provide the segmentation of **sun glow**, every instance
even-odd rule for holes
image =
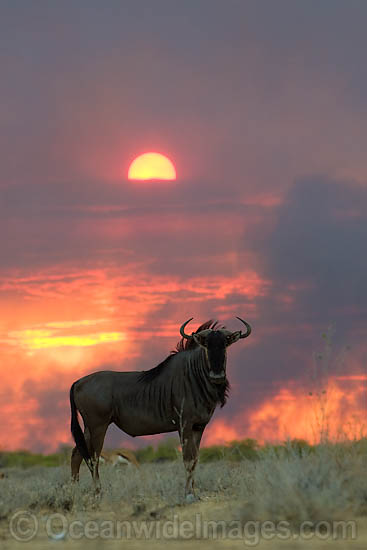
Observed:
[[[159,153],[153,152],[149,152],[141,155],[134,159],[129,168],[128,173],[128,180],[176,180],[176,171],[173,164],[169,158]]]
[[[120,332],[97,332],[82,334],[58,334],[54,331],[45,329],[25,329],[27,330],[14,331],[9,334],[10,338],[7,342],[12,343],[16,343],[23,348],[30,350],[46,349],[64,347],[87,347],[105,343],[120,342],[124,340],[124,335]]]

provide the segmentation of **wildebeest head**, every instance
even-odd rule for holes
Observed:
[[[189,339],[193,339],[195,343],[204,349],[209,371],[208,372],[209,379],[214,383],[219,384],[225,383],[226,379],[226,361],[227,359],[226,348],[240,339],[248,337],[251,332],[251,328],[249,324],[240,318],[236,317],[245,325],[247,330],[245,334],[240,331],[230,331],[223,328],[219,329],[206,329],[199,332],[194,332],[190,335],[185,334],[184,330],[186,325],[193,319],[191,318],[182,325],[180,329],[180,333],[183,338]]]

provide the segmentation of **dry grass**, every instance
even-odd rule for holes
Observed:
[[[75,513],[101,508],[112,511],[123,510],[128,514],[158,506],[179,506],[184,504],[184,490],[185,474],[182,462],[178,461],[156,464],[145,464],[139,469],[121,466],[115,468],[109,465],[100,466],[100,471],[103,489],[101,498],[95,499],[90,473],[83,467],[79,485],[70,484],[69,467],[17,469],[7,469],[7,477],[1,481],[0,519],[5,519],[18,509],[28,509],[35,512],[48,511],[55,511]],[[232,464],[220,461],[202,466],[197,468],[197,485],[201,498],[225,499],[231,497],[240,498],[239,483],[245,475],[246,463]]]
[[[234,463],[223,460],[199,465],[197,469],[196,482],[198,492],[203,502],[208,501],[229,505],[227,516],[244,520],[255,519],[288,520],[296,524],[305,520],[329,520],[367,515],[367,450],[361,446],[348,444],[336,445],[328,444],[303,452],[290,446],[286,448],[265,450],[256,461],[245,460]],[[159,464],[145,464],[139,469],[127,467],[114,468],[108,465],[100,466],[103,489],[102,498],[95,500],[89,473],[84,466],[79,487],[69,483],[69,470],[67,466],[51,468],[10,469],[6,471],[7,477],[0,480],[0,519],[5,520],[18,509],[27,509],[36,513],[48,511],[75,514],[101,509],[126,517],[150,514],[154,509],[171,508],[183,505],[185,473],[181,460]]]
[[[242,493],[246,502],[242,505],[241,519],[256,519],[278,521],[284,519],[296,524],[306,520],[312,521],[346,519],[367,515],[367,451],[349,444],[339,445],[324,444],[317,447],[314,452],[303,455],[291,449],[280,457],[274,452],[269,452],[261,461],[249,465],[250,472],[248,490]]]

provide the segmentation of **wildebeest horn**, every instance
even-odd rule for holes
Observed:
[[[235,317],[239,320],[246,326],[247,330],[247,331],[244,335],[241,331],[241,335],[240,338],[245,338],[249,336],[251,332],[251,326],[245,321],[239,317]]]
[[[180,328],[180,333],[182,337],[186,339],[190,339],[192,336],[193,335],[189,335],[185,334],[184,330],[186,325],[194,318],[190,318],[185,323],[184,322]]]

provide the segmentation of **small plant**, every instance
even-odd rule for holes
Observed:
[[[311,374],[311,388],[308,394],[312,401],[313,407],[313,417],[311,421],[313,428],[315,442],[326,443],[331,440],[350,438],[359,439],[365,435],[365,431],[364,420],[361,421],[358,414],[349,414],[348,420],[344,418],[340,410],[335,405],[341,390],[337,379],[349,372],[346,362],[350,347],[346,346],[340,351],[336,353],[333,349],[333,340],[335,332],[335,325],[331,323],[326,332],[322,334],[323,350],[313,354],[313,368]]]

